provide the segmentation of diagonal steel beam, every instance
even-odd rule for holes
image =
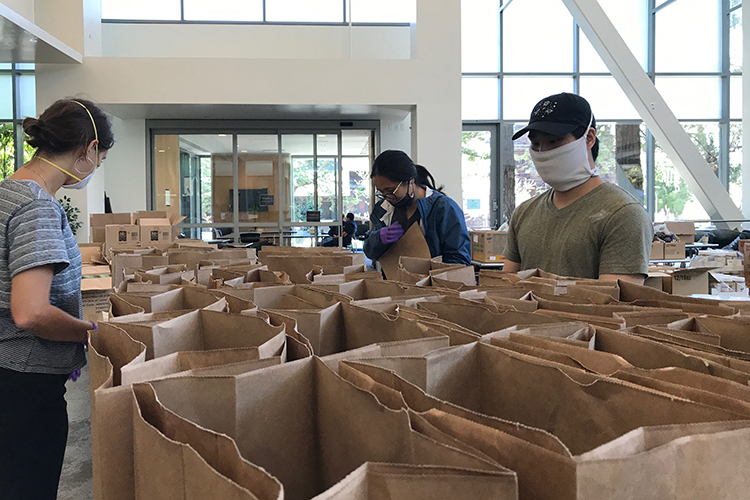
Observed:
[[[712,220],[742,220],[742,214],[687,134],[654,85],[596,0],[562,0],[641,117],[671,160],[686,183]],[[717,226],[728,227],[726,223],[717,222]]]

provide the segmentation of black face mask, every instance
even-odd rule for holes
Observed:
[[[407,193],[400,199],[396,201],[391,203],[395,208],[405,208],[411,204],[414,198],[414,193],[409,193],[409,185],[407,185]]]

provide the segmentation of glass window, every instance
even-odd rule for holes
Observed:
[[[371,132],[368,130],[342,130],[341,134],[342,138],[342,155],[365,156],[369,157],[371,153]]]
[[[599,147],[596,165],[602,178],[608,182],[618,185],[640,202],[644,204],[645,175],[644,175],[646,160],[644,142],[644,129],[641,124],[603,123],[597,123],[597,136],[599,140]]]
[[[527,133],[520,138],[513,142],[513,149],[515,161],[515,206],[517,207],[525,201],[549,189],[549,186],[541,179],[534,166],[529,153],[530,143]],[[526,126],[527,122],[514,124],[513,131],[514,133]],[[531,108],[528,109],[530,114]]]
[[[735,122],[730,124],[729,129],[730,136],[729,147],[729,192],[732,199],[738,207],[742,208],[742,123]]]
[[[121,19],[144,20],[181,20],[181,9],[180,0],[130,0],[126,2],[121,0],[101,0],[102,15],[102,19]]]
[[[519,1],[511,3],[503,12],[503,72],[569,72],[573,70],[573,20],[564,3],[559,0],[536,0],[534,1]]]
[[[743,9],[737,9],[729,14],[729,40],[730,72],[742,72],[743,46],[742,10]]]
[[[467,120],[498,119],[498,78],[462,78],[462,119]]]
[[[597,120],[621,119],[625,120],[630,119],[639,119],[640,117],[628,98],[614,78],[607,76],[586,77],[582,76],[580,79],[580,93],[590,104]]]
[[[278,196],[279,176],[278,135],[238,135],[237,140],[238,162],[238,218],[240,223],[278,223],[280,201]]]
[[[15,146],[13,130],[13,123],[0,123],[0,180],[12,174],[15,170]]]
[[[338,134],[334,133],[330,134],[317,134],[316,137],[317,147],[316,151],[317,155],[321,156],[330,155],[338,155]]]
[[[230,232],[234,221],[233,212],[233,181],[232,138],[226,134],[206,135],[156,135],[154,141],[154,170],[155,210],[165,210],[169,215],[184,216],[184,223],[197,224],[214,224],[220,228],[227,226],[225,233]],[[183,228],[192,238],[203,238],[203,230],[199,228]]]
[[[307,222],[307,211],[315,210],[315,169],[313,161],[313,134],[290,134],[282,136],[282,154],[284,158],[284,169],[291,168],[288,187],[290,206],[290,213],[285,214],[285,220],[290,220],[296,222]]]
[[[655,176],[656,220],[671,220],[681,218],[687,220],[696,220],[707,219],[708,215],[680,175],[672,162],[661,148],[657,142],[655,154]],[[719,145],[719,130],[718,123],[688,123],[682,125],[712,170],[718,173]]]
[[[717,77],[657,77],[655,82],[657,89],[678,119],[719,119],[720,113],[721,79]]]
[[[499,71],[499,0],[463,0],[461,4],[462,34],[462,72],[491,72],[495,73]]]
[[[544,97],[563,92],[573,92],[573,79],[569,77],[504,77],[503,82],[503,118],[513,120],[527,120],[535,104]]]
[[[184,0],[184,20],[217,21],[259,22],[263,21],[263,0]]]
[[[317,208],[321,213],[321,221],[341,221],[343,214],[338,214],[338,163],[336,158],[324,158],[318,157],[316,177],[317,185]]]
[[[355,220],[360,221],[369,221],[371,190],[371,184],[369,175],[371,162],[369,156],[366,157],[342,157],[342,164],[343,188],[343,212],[346,213],[352,212],[355,216]]]
[[[657,72],[711,72],[720,70],[720,24],[719,20],[721,0],[680,0],[667,5],[657,12],[655,22],[655,68]]]
[[[353,23],[416,23],[416,0],[351,0],[349,17]]]
[[[32,73],[31,75],[21,75],[18,80],[18,87],[21,117],[36,117],[36,110],[35,78],[35,77]]]
[[[12,86],[12,77],[9,73],[4,75],[0,75],[0,120],[13,120],[13,109]]]
[[[307,0],[266,0],[266,20],[272,22],[299,22],[303,23],[308,22],[312,23],[317,22],[335,22],[339,23],[344,22],[344,17],[343,4],[341,0],[318,0],[314,2]]]
[[[742,105],[743,99],[742,80],[742,76],[734,76],[730,78],[730,119],[742,119]]]
[[[642,0],[599,0],[599,3],[631,51],[644,69],[646,68],[647,46],[647,24],[648,14],[647,3]],[[580,71],[585,72],[610,72],[607,68],[584,33],[580,31]]]
[[[742,5],[742,0],[730,0],[730,8],[733,8],[738,7]]]
[[[484,131],[462,131],[462,178],[463,210],[467,227],[472,228],[487,228],[491,226],[491,148],[492,132],[488,130]]]

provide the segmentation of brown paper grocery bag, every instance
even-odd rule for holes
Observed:
[[[410,374],[414,381],[424,382],[429,394],[473,411],[545,430],[554,434],[575,454],[583,453],[639,427],[645,426],[731,420],[739,420],[743,416],[737,413],[674,397],[668,394],[642,388],[636,385],[592,374],[573,368],[485,344],[478,343],[435,351],[424,356],[423,371]],[[388,368],[400,367],[398,360],[390,358]],[[632,408],[649,408],[649,412],[634,412]],[[414,369],[413,363],[406,363],[410,371]],[[587,415],[586,419],[580,419],[581,414]]]
[[[257,347],[261,358],[281,355],[285,344],[285,327],[271,325],[266,318],[206,310],[194,311],[165,322],[153,326],[153,349],[155,358],[181,351],[191,351],[249,347]]]
[[[128,385],[182,373],[193,370],[242,362],[259,360],[260,356],[257,347],[252,348],[222,349],[203,351],[194,351],[178,352],[154,359],[132,366],[125,366],[121,369],[122,385]]]
[[[393,243],[378,260],[387,280],[399,280],[399,260],[401,256],[413,257],[427,259],[431,258],[430,251],[423,234],[420,224],[412,224],[400,239]]]
[[[90,378],[93,497],[117,500],[131,500],[135,499],[132,447],[133,449],[132,408],[131,388],[120,386],[120,371],[125,365],[145,362],[146,349],[144,345],[133,340],[121,329],[112,324],[100,323],[98,330],[89,332],[89,368]]]
[[[314,355],[325,356],[360,348],[374,343],[387,344],[402,342],[412,343],[416,341],[423,346],[430,346],[430,350],[449,346],[450,338],[440,329],[408,319],[394,316],[344,303],[340,303],[325,309],[277,310],[273,312],[296,319],[302,335],[310,339]]]
[[[154,359],[153,341],[154,335],[154,327],[158,324],[166,322],[193,311],[189,310],[181,310],[179,311],[171,311],[159,313],[139,313],[111,318],[108,323],[112,323],[126,332],[130,337],[146,346],[146,359]],[[208,309],[216,308],[221,311],[227,306],[223,299],[208,307]]]
[[[263,251],[260,258],[262,263],[268,266],[269,270],[276,271],[282,271],[287,273],[292,282],[296,284],[307,284],[307,279],[306,275],[316,266],[336,266],[341,267],[359,265],[364,264],[364,254],[358,254],[352,253],[346,252],[311,255],[299,254],[265,254]]]
[[[439,318],[450,321],[469,329],[478,334],[483,335],[498,331],[508,327],[523,324],[556,323],[568,322],[567,320],[554,318],[533,313],[526,313],[515,311],[506,311],[499,313],[492,312],[483,304],[461,304],[421,302],[417,304],[418,308],[427,310],[436,313]]]
[[[744,421],[662,426],[637,429],[578,457],[574,457],[562,446],[555,447],[552,441],[545,441],[542,431],[466,411],[445,401],[429,396],[390,371],[374,366],[379,360],[366,360],[362,362],[347,362],[339,368],[353,367],[354,373],[360,370],[375,378],[365,382],[361,375],[350,378],[351,371],[342,374],[358,385],[384,384],[386,388],[393,387],[401,393],[410,407],[417,407],[429,422],[448,435],[461,439],[517,473],[519,480],[519,498],[526,500],[559,499],[593,500],[603,498],[622,500],[638,499],[692,499],[715,498],[710,492],[721,492],[720,498],[743,498],[747,487],[745,475],[738,471],[750,460],[750,448],[746,440],[750,433],[750,422]],[[702,459],[710,456],[722,457],[715,462]],[[398,364],[417,360],[391,360]]]
[[[510,494],[506,485],[507,478],[505,474],[486,471],[474,471],[449,467],[419,466],[400,464],[385,464],[368,462],[358,468],[341,481],[320,495],[316,496],[312,500],[441,500],[490,498],[499,500],[504,499],[517,498],[516,494]]]
[[[597,327],[595,338],[595,349],[619,355],[634,366],[640,368],[651,369],[669,367],[678,367],[697,372],[708,374],[746,384],[750,381],[750,363],[741,360],[671,344],[667,344],[646,338]]]
[[[384,391],[394,390],[403,396],[402,403],[419,410],[427,423],[436,430],[430,434],[445,444],[450,442],[439,438],[440,434],[468,444],[479,452],[516,472],[519,485],[519,499],[526,500],[563,499],[575,499],[575,465],[567,448],[554,437],[540,430],[469,411],[429,395],[391,372],[370,364],[368,359],[361,362],[348,361],[339,365],[339,372],[345,378],[358,386],[375,393],[383,401]]]
[[[506,473],[508,495],[516,492],[515,474],[476,456],[443,445],[412,430],[407,412],[390,410],[380,404],[371,393],[357,388],[339,377],[318,358],[310,358],[233,377],[189,377],[165,379],[152,382],[158,400],[168,409],[181,417],[213,431],[228,435],[235,440],[243,458],[261,467],[280,480],[284,488],[286,498],[293,500],[311,498],[333,486],[362,464],[369,461],[458,467]]]
[[[242,458],[234,441],[228,437],[198,426],[166,410],[156,398],[152,387],[147,384],[139,384],[133,387],[133,449],[136,498],[152,499],[161,498],[192,500],[215,498],[230,500],[283,500],[283,487],[275,478],[262,469]]]

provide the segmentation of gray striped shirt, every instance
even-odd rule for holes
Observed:
[[[6,179],[0,183],[0,367],[17,371],[53,374],[68,374],[84,366],[86,361],[83,347],[80,343],[56,341],[39,338],[17,327],[11,316],[10,307],[11,281],[19,273],[38,266],[53,264],[55,272],[50,291],[50,303],[77,318],[82,316],[80,287],[81,277],[81,255],[63,209],[57,201],[33,181]]]

